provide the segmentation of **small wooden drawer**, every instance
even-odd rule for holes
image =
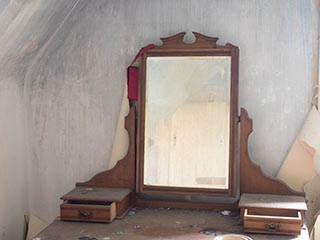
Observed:
[[[63,220],[79,221],[96,222],[111,222],[115,217],[120,218],[124,217],[131,205],[131,190],[126,188],[113,188],[91,187],[77,187],[72,190],[60,198],[63,202],[60,208],[60,218]]]
[[[116,216],[116,204],[113,202],[109,202],[101,203],[103,202],[82,201],[66,201],[60,205],[61,220],[78,221],[101,222],[111,222]]]
[[[302,224],[302,217],[300,211],[292,212],[287,212],[286,214],[282,214],[282,212],[273,211],[272,215],[266,215],[266,212],[262,209],[244,209],[244,232],[263,233],[272,234],[295,235],[300,235]]]

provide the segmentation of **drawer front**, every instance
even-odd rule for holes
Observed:
[[[115,218],[116,214],[116,207],[114,202],[109,205],[97,205],[75,204],[65,203],[61,204],[60,208],[60,212],[61,220],[79,221],[98,222],[110,222]]]
[[[299,235],[301,230],[302,224],[302,219],[300,211],[296,213],[296,216],[289,216],[291,217],[283,216],[268,216],[260,214],[250,214],[246,208],[244,214],[244,232],[261,233],[273,234],[294,235]]]

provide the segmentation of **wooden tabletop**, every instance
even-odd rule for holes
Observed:
[[[126,217],[121,220],[116,220],[109,224],[86,223],[74,222],[55,221],[51,224],[42,232],[37,236],[42,240],[81,240],[81,237],[93,237],[98,240],[154,240],[158,239],[165,240],[212,240],[216,237],[213,233],[208,235],[199,232],[205,229],[210,229],[206,233],[214,232],[218,236],[224,233],[229,233],[244,234],[242,230],[242,226],[239,221],[239,217],[238,213],[233,213],[228,216],[223,216],[220,212],[199,210],[188,210],[166,209],[139,208],[130,211]],[[255,240],[309,240],[307,229],[303,229],[301,236],[285,236],[273,235],[245,234]]]
[[[93,201],[110,201],[119,202],[125,198],[131,191],[130,189],[126,188],[115,188],[87,187],[77,187],[72,190],[60,198],[63,200],[72,200]]]
[[[239,203],[239,207],[243,208],[248,207],[254,208],[285,209],[299,210],[306,211],[307,207],[305,198],[301,196],[283,195],[258,194],[242,194]]]

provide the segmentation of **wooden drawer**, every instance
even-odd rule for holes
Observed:
[[[123,188],[113,188],[91,187],[77,187],[72,190],[60,198],[64,201],[60,208],[60,218],[63,220],[81,221],[94,222],[111,222],[115,217],[120,218],[124,216],[129,209],[131,205],[131,189]]]
[[[300,211],[292,212],[286,212],[284,215],[282,211],[277,212],[276,210],[272,212],[272,215],[266,215],[266,212],[262,209],[244,209],[244,232],[263,233],[272,234],[295,235],[300,235],[302,224],[302,217]]]
[[[113,202],[104,202],[106,203],[87,201],[66,201],[60,205],[61,220],[79,221],[98,222],[111,222],[116,216],[116,204]]]

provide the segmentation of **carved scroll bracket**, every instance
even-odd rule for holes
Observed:
[[[252,162],[249,156],[248,149],[248,139],[253,130],[253,123],[247,112],[244,108],[241,108],[241,113],[240,120],[241,118],[240,137],[240,189],[241,193],[271,194],[290,195],[304,195],[304,193],[295,191],[288,186],[288,185],[281,181],[272,177],[266,175],[261,169],[261,167]]]

